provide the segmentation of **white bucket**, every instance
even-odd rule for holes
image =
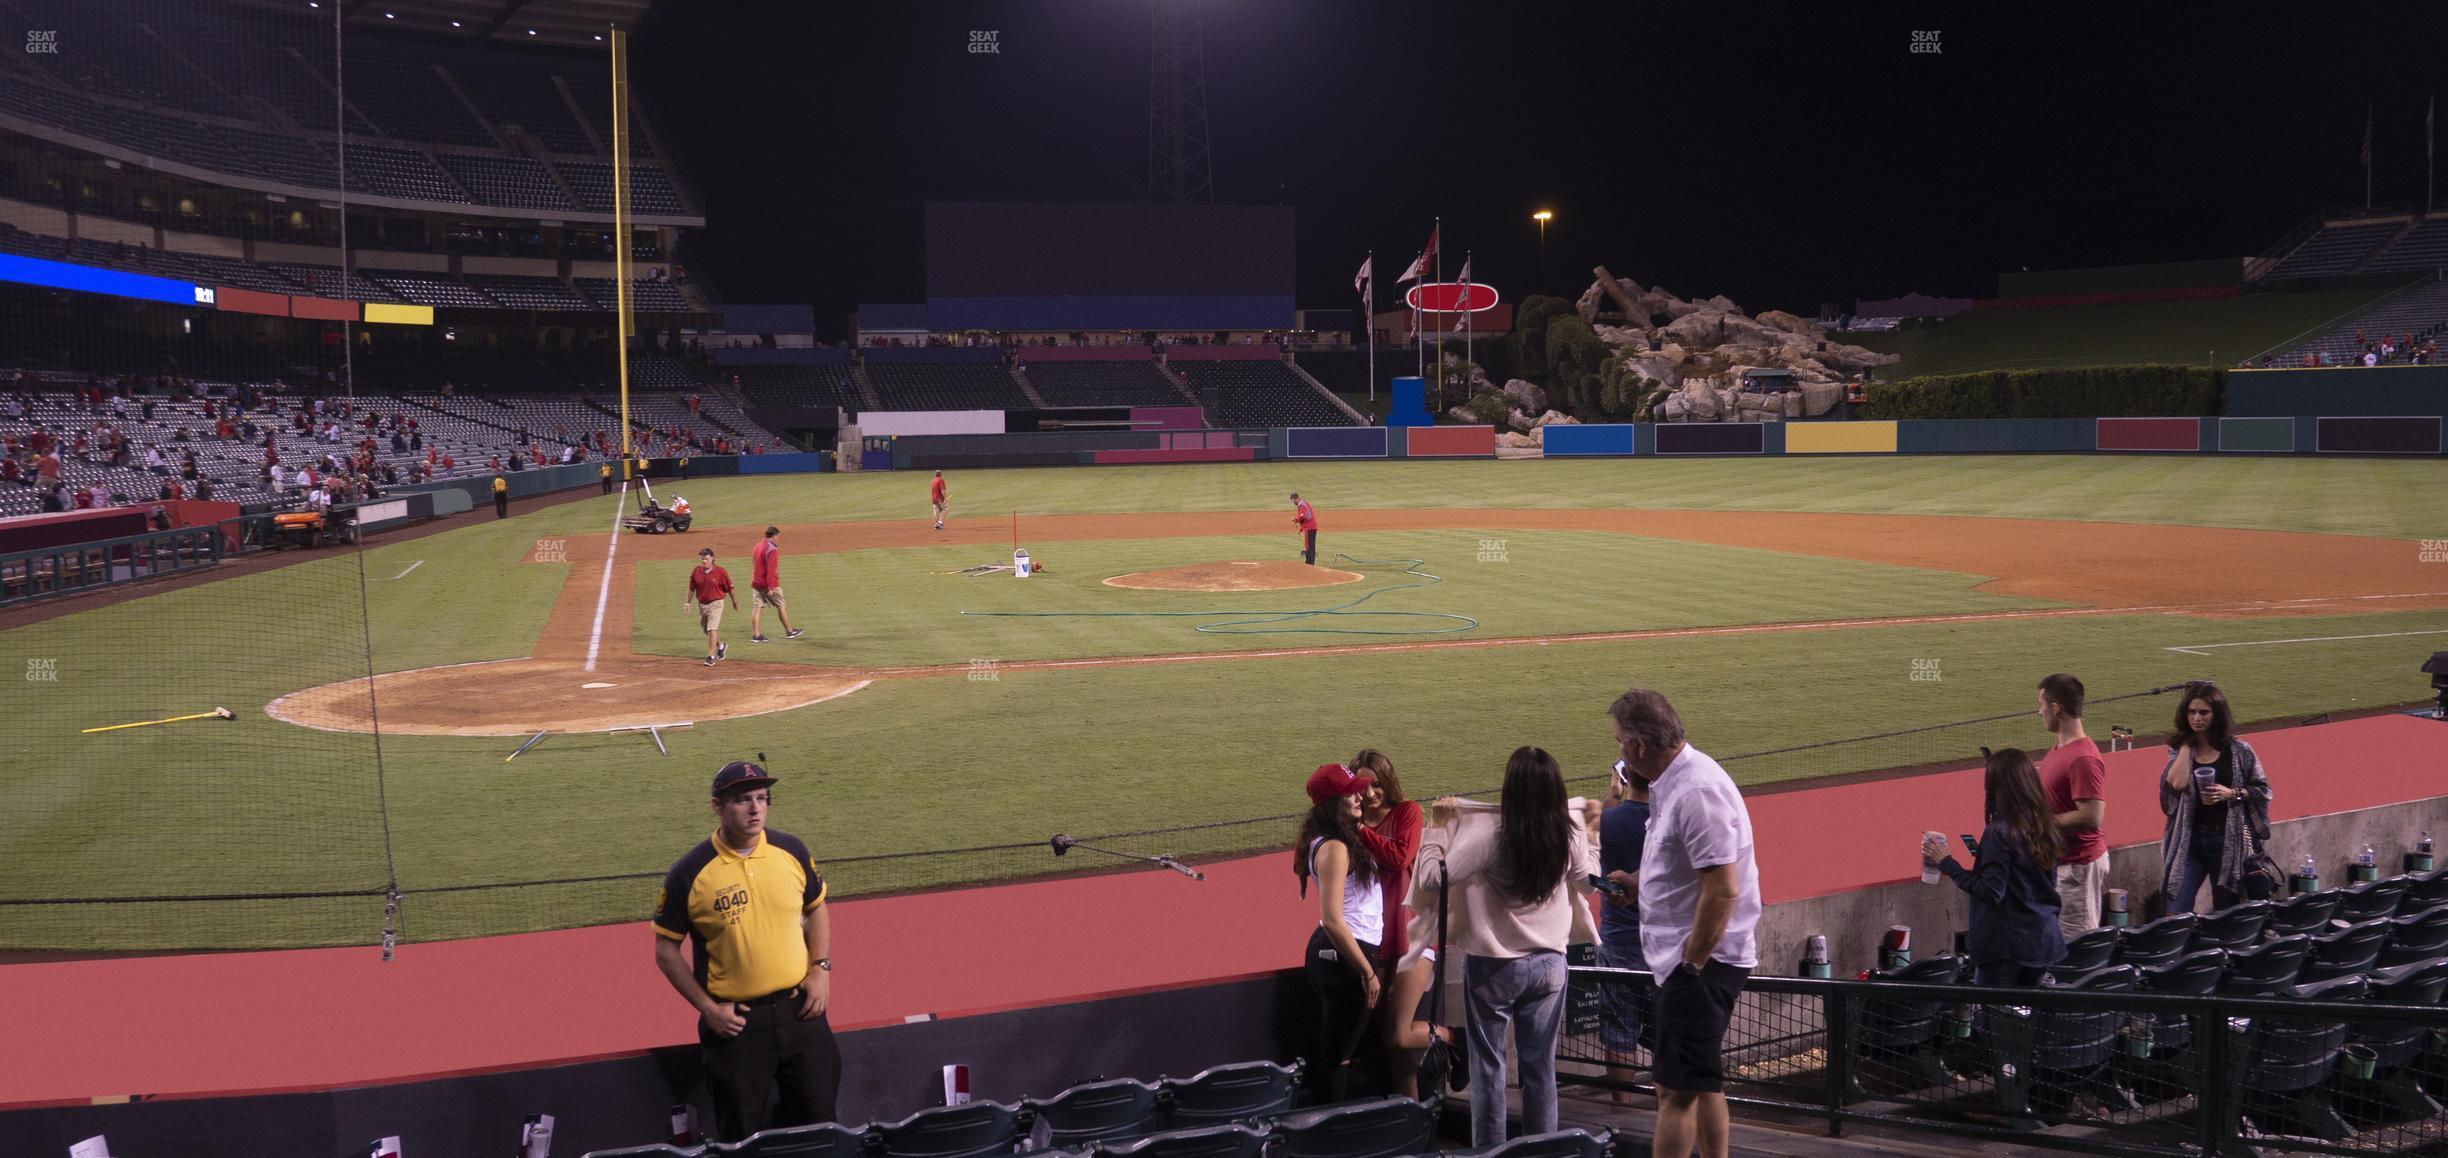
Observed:
[[[1029,577],[1032,573],[1032,564],[1029,554],[1024,550],[1016,550],[1014,555],[1013,572],[1016,577],[1024,579]]]

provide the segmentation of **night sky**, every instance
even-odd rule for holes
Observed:
[[[2320,206],[2361,205],[2364,108],[2375,105],[2376,202],[2421,199],[2425,100],[2448,79],[2448,13],[2435,5],[2357,5],[2352,22],[2301,4],[2235,4],[2192,11],[2127,4],[1429,3],[1376,0],[1207,0],[1205,56],[1216,201],[1291,205],[1298,211],[1298,304],[1344,309],[1359,260],[1374,248],[1386,291],[1441,214],[1449,275],[1469,248],[1476,276],[1516,300],[1532,291],[1578,293],[1594,264],[1689,297],[1724,293],[1752,311],[1902,294],[1991,295],[1998,271],[2242,256],[2262,250]],[[703,195],[709,220],[690,255],[730,301],[809,301],[830,333],[857,302],[919,302],[925,293],[921,205],[928,199],[1143,201],[1146,188],[1149,4],[1144,0],[726,0],[719,4],[664,1],[636,31],[632,77]],[[1531,211],[1552,208],[1544,283]],[[997,32],[998,54],[969,52],[972,30]],[[1939,52],[1911,52],[1915,30],[1935,30]]]

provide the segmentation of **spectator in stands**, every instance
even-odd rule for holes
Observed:
[[[1380,955],[1383,964],[1389,965],[1407,953],[1407,915],[1403,910],[1425,817],[1419,804],[1406,798],[1390,757],[1376,748],[1363,748],[1346,765],[1371,780],[1363,799],[1362,827],[1358,835],[1377,868],[1385,934]]]
[[[157,474],[165,473],[165,463],[159,449],[158,444],[149,444],[145,457],[146,468],[149,472]]]
[[[2261,898],[2246,871],[2253,850],[2268,841],[2271,785],[2252,745],[2233,735],[2231,711],[2222,690],[2209,681],[2188,684],[2168,740],[2169,760],[2161,780],[2159,796],[2166,822],[2163,834],[2163,887],[2167,914],[2193,912],[2202,883],[2211,884],[2213,909]]]
[[[2379,361],[2379,354],[2375,351],[2367,349],[2362,357],[2362,364],[2366,367],[2373,367],[2377,365]]]
[[[675,862],[666,877],[655,917],[655,962],[668,983],[696,1009],[706,1080],[720,1135],[735,1142],[763,1129],[835,1120],[841,1057],[828,1022],[831,935],[826,883],[801,839],[765,826],[775,779],[754,763],[726,764],[713,779],[712,806],[719,828]],[[695,949],[694,968],[682,957],[683,940]],[[751,888],[751,879],[761,871],[767,884]]]
[[[2054,874],[2064,846],[2064,835],[2046,801],[2035,766],[2023,749],[2008,748],[1987,755],[1984,782],[1984,826],[1970,870],[1953,860],[1943,836],[1925,836],[1922,856],[1971,897],[1967,946],[1974,964],[1974,984],[2001,986],[2038,985],[2042,972],[2066,957]]]
[[[1447,796],[1434,804],[1435,824],[1424,836],[1417,869],[1430,880],[1443,880],[1465,935],[1448,946],[1463,955],[1474,1146],[1502,1143],[1506,1128],[1506,1029],[1511,1028],[1519,1063],[1524,1133],[1547,1133],[1557,1129],[1555,1054],[1561,1031],[1566,975],[1563,953],[1587,879],[1598,868],[1594,838],[1569,812],[1560,766],[1546,750],[1523,745],[1508,760],[1493,840],[1457,836],[1463,801]]]
[[[61,486],[55,484],[41,489],[39,500],[39,508],[42,513],[55,513],[67,509]]]
[[[59,483],[62,471],[62,463],[55,450],[45,450],[36,458],[35,471],[38,485],[55,488]]]
[[[2106,846],[2103,834],[2105,808],[2105,766],[2096,744],[2086,736],[2082,720],[2086,692],[2081,681],[2069,673],[2051,674],[2039,683],[2038,710],[2042,723],[2054,736],[2054,745],[2039,763],[2038,771],[2049,806],[2066,836],[2066,847],[2055,872],[2063,934],[2068,941],[2099,925],[2099,908],[2107,873]]]
[[[195,491],[195,498],[199,501],[212,501],[214,490],[213,481],[208,477],[201,477],[196,480]],[[86,495],[90,500],[90,492],[79,492]]]
[[[1303,820],[1293,854],[1293,868],[1303,897],[1313,877],[1318,885],[1319,922],[1304,951],[1304,971],[1322,1006],[1312,1076],[1317,1103],[1328,1104],[1346,1099],[1352,1057],[1364,1034],[1381,989],[1375,958],[1383,933],[1383,905],[1376,887],[1380,872],[1361,842],[1363,799],[1371,784],[1369,775],[1336,763],[1317,767],[1305,784],[1311,807]]]
[[[1648,970],[1640,939],[1639,875],[1651,810],[1648,783],[1630,774],[1626,762],[1617,761],[1599,828],[1600,873],[1613,888],[1607,891],[1601,913],[1597,958],[1599,966],[1640,971]],[[1607,1052],[1610,1071],[1620,1079],[1629,1079],[1632,1057],[1640,1043],[1644,1010],[1654,1002],[1654,984],[1645,980],[1607,986],[1601,990],[1601,1045]],[[1615,1102],[1628,1104],[1629,1094],[1617,1090]]]
[[[0,481],[5,481],[11,483],[27,482],[17,460],[14,456],[0,459]]]
[[[1659,981],[1653,1038],[1659,1104],[1653,1154],[1683,1158],[1696,1146],[1706,1158],[1725,1158],[1731,1125],[1723,1092],[1722,1042],[1735,1004],[1757,960],[1756,929],[1761,909],[1750,819],[1739,791],[1719,764],[1688,744],[1680,717],[1663,694],[1637,687],[1627,690],[1609,708],[1625,772],[1648,785],[1652,812],[1645,834],[1639,896],[1642,955]]]

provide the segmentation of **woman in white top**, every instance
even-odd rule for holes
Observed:
[[[1509,757],[1501,798],[1501,813],[1493,840],[1453,839],[1454,821],[1462,803],[1448,797],[1435,803],[1436,826],[1424,840],[1416,872],[1431,882],[1439,864],[1449,875],[1449,891],[1464,934],[1448,944],[1462,959],[1465,984],[1473,1146],[1490,1146],[1504,1141],[1506,1123],[1505,1035],[1510,1028],[1519,1059],[1524,1131],[1529,1136],[1557,1130],[1556,1050],[1560,1036],[1567,977],[1564,948],[1573,928],[1573,908],[1588,891],[1587,879],[1597,871],[1596,843],[1589,830],[1595,815],[1575,822],[1557,761],[1543,749],[1524,746]]]
[[[1294,869],[1304,896],[1313,877],[1317,883],[1320,921],[1308,942],[1303,967],[1322,1004],[1317,1053],[1310,1059],[1315,1092],[1319,1105],[1342,1101],[1348,1088],[1351,1059],[1368,1026],[1380,985],[1373,960],[1382,937],[1382,900],[1376,887],[1374,862],[1358,841],[1363,796],[1373,780],[1336,763],[1318,767],[1306,783],[1312,806],[1304,820],[1294,852]]]

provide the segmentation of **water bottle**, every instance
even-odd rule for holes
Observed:
[[[2433,836],[2426,830],[2420,833],[2415,849],[2406,856],[2406,871],[2410,873],[2426,873],[2436,870]]]
[[[2363,883],[2377,880],[2376,851],[2372,846],[2367,844],[2357,854],[2350,868],[2350,882]]]
[[[2291,891],[2296,894],[2305,894],[2320,891],[2320,880],[2315,857],[2307,852],[2298,866],[2291,882]]]

